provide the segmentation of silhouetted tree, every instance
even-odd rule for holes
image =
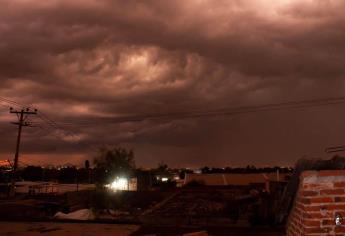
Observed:
[[[74,167],[66,167],[68,168],[64,168],[60,169],[59,174],[59,182],[66,183],[75,183],[77,179],[78,174],[78,170]]]
[[[201,167],[201,172],[204,173],[210,173],[210,168],[206,166],[202,168]]]
[[[39,166],[28,166],[22,170],[21,176],[24,180],[33,181],[42,181],[43,175],[43,168]]]
[[[154,174],[160,175],[164,175],[169,173],[169,170],[168,165],[162,162],[161,162],[157,165],[159,166],[155,169],[154,170]]]
[[[87,173],[88,183],[92,182],[91,181],[91,180],[90,165],[89,160],[86,160],[84,164],[85,165],[85,169]]]
[[[104,147],[100,148],[95,158],[94,159],[94,163],[96,167],[96,181],[100,183],[106,183],[111,179],[117,176],[130,176],[135,168],[134,154],[132,150],[128,150],[120,147],[115,147],[110,149]]]
[[[57,169],[55,168],[50,168],[48,169],[44,169],[44,173],[43,180],[46,181],[57,181],[59,177],[59,172],[61,172]]]
[[[182,179],[184,179],[186,174],[191,174],[194,172],[191,170],[187,169],[183,169],[181,170],[180,170],[179,174],[179,178]]]
[[[89,160],[86,160],[84,164],[85,168],[85,169],[89,169],[90,167],[90,165]]]

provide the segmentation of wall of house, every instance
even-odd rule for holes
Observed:
[[[307,171],[303,172],[300,178],[300,185],[295,199],[294,204],[289,216],[287,226],[287,236],[307,235],[345,235],[345,170],[324,170],[322,171]],[[336,226],[335,221],[335,217],[337,214],[343,218],[342,225]]]

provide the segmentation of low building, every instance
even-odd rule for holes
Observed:
[[[201,184],[208,186],[246,186],[254,184],[261,184],[267,186],[264,188],[269,189],[269,182],[286,182],[288,178],[289,174],[267,173],[226,173],[204,174],[194,174],[186,173],[183,185],[193,182],[198,182]]]
[[[137,191],[137,178],[121,178],[117,177],[119,178],[114,179],[114,181],[107,185],[105,186],[112,190],[115,191]]]

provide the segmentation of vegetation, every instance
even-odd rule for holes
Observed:
[[[108,148],[104,147],[100,148],[94,160],[95,167],[96,171],[96,182],[103,184],[108,182],[116,176],[130,176],[134,173],[135,167],[134,154],[132,150],[128,150],[120,147]]]
[[[198,187],[206,185],[204,184],[206,183],[202,180],[193,180],[189,182],[184,186],[187,187]]]
[[[201,168],[201,172],[204,173],[208,174],[215,173],[274,173],[278,171],[278,169],[280,173],[289,173],[293,172],[293,169],[289,167],[277,167],[279,166],[271,167],[256,167],[252,165],[248,165],[247,167],[235,167],[215,168],[204,166],[206,167]]]

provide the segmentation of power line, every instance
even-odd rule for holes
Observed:
[[[345,151],[345,146],[337,146],[333,147],[329,147],[325,149],[326,154],[327,153],[331,153]]]
[[[106,118],[100,118],[94,121],[86,120],[79,120],[76,122],[61,122],[61,124],[68,125],[72,125],[79,126],[106,123],[113,123],[138,122],[146,120],[175,120],[195,118],[204,117],[221,116],[225,116],[257,112],[278,110],[282,110],[313,107],[330,105],[339,104],[345,103],[345,97],[341,97],[339,98],[333,98],[319,99],[299,101],[294,101],[281,103],[277,103],[254,106],[231,107],[209,110],[189,111],[169,113],[158,113],[146,114],[131,116],[122,116]]]
[[[52,119],[47,116],[49,115],[47,115],[41,111],[40,111],[38,112],[37,113],[37,117],[39,118],[53,128],[58,130],[62,130],[66,132],[67,135],[76,135],[75,132],[70,129],[67,129],[58,124]],[[24,103],[20,103],[13,100],[8,99],[3,97],[0,97],[0,101],[3,101],[12,105],[25,107],[32,108],[32,105],[29,105]]]
[[[102,117],[95,120],[83,120],[79,119],[75,122],[71,121],[57,122],[41,111],[37,113],[37,117],[50,127],[48,130],[40,125],[40,129],[44,130],[51,134],[53,129],[64,131],[66,135],[79,137],[76,133],[70,129],[69,129],[64,126],[82,126],[99,125],[132,122],[139,122],[147,120],[163,121],[172,120],[178,120],[196,118],[220,116],[231,116],[240,114],[279,110],[283,110],[314,107],[341,104],[345,103],[345,97],[332,97],[330,98],[316,99],[284,102],[280,103],[274,103],[252,106],[226,107],[208,110],[194,110],[165,113],[161,113],[141,114],[130,116]],[[26,105],[6,98],[0,97],[0,101],[1,101],[18,106],[23,106]],[[58,138],[62,138],[54,134],[53,135]]]
[[[45,114],[43,112],[39,112],[38,114],[38,118],[39,118],[53,128],[58,129],[56,130],[61,130],[66,131],[67,135],[76,135],[73,131],[69,129],[69,130],[63,127],[50,118]]]
[[[253,106],[228,107],[209,110],[201,110],[183,111],[168,113],[160,113],[142,114],[130,116],[121,116],[105,118],[100,118],[97,120],[92,121],[88,120],[79,120],[76,122],[57,122],[50,118],[42,112],[39,112],[37,116],[39,118],[53,128],[66,131],[67,135],[76,135],[73,131],[60,125],[69,126],[86,126],[94,124],[135,122],[138,122],[146,120],[165,120],[186,119],[204,117],[221,116],[225,116],[257,112],[288,109],[303,108],[338,104],[345,103],[345,97],[334,97],[332,98],[316,99],[308,100],[294,101],[279,103],[275,103]],[[9,103],[19,105],[26,105],[6,98],[0,97],[0,99]]]
[[[38,128],[45,132],[46,135],[51,135],[58,139],[61,139],[61,137],[60,137],[53,132],[53,129],[50,129],[46,127],[41,124],[37,123],[38,124],[35,124]]]
[[[76,136],[75,132],[69,129],[67,129],[58,124],[53,120],[46,115],[46,114],[41,111],[40,111],[36,114],[38,118],[39,118],[44,122],[54,129],[65,131],[67,135],[74,136]],[[7,103],[11,105],[12,106],[5,106],[8,107],[14,106],[21,107],[25,107],[32,108],[32,105],[29,105],[24,103],[20,103],[10,99],[6,98],[0,96],[0,101],[6,102]],[[53,134],[52,135],[58,138],[61,138]],[[49,133],[52,133],[50,130]],[[43,129],[42,127],[39,128]]]
[[[24,107],[27,105],[19,103],[15,101],[2,97],[0,97],[0,101],[4,102],[11,105],[12,106],[20,107]]]

